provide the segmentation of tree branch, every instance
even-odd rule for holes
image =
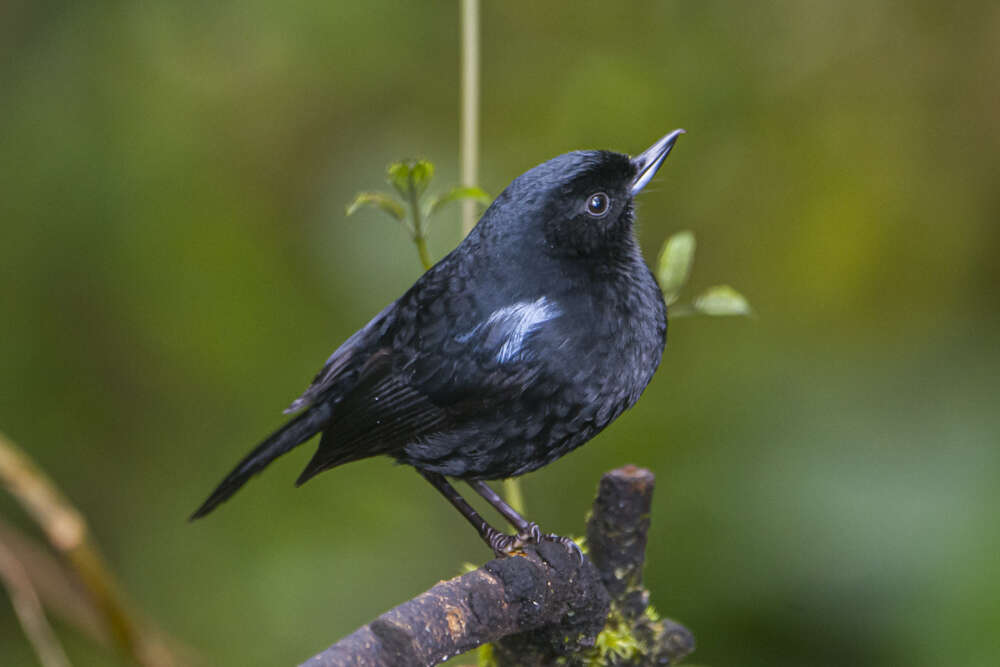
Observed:
[[[477,570],[439,584],[395,608],[303,663],[304,667],[352,666],[433,665],[489,642],[493,644],[494,661],[499,665],[580,664],[597,659],[601,664],[630,665],[664,665],[674,663],[695,649],[691,632],[675,622],[656,617],[649,608],[649,595],[641,580],[654,479],[650,471],[628,465],[603,475],[586,532],[590,554],[582,562],[562,545],[550,541],[526,548],[523,555],[492,560]]]

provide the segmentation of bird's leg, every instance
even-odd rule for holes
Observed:
[[[518,537],[502,533],[491,526],[476,511],[441,474],[417,469],[419,473],[426,479],[457,509],[477,531],[481,537],[494,552],[498,556],[509,555],[520,548],[524,544]]]
[[[484,481],[478,480],[468,482],[470,486],[493,506],[518,532],[517,538],[521,545],[527,542],[532,542],[536,544],[543,540],[558,542],[575,553],[582,563],[583,555],[578,544],[572,539],[554,534],[542,534],[538,524],[527,520],[507,503]]]
[[[518,537],[525,541],[540,542],[542,535],[539,526],[535,523],[527,520],[511,506],[485,482],[480,480],[468,481],[471,487],[497,510],[518,532]]]

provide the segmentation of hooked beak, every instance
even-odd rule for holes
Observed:
[[[656,173],[667,156],[680,135],[686,132],[682,129],[678,129],[668,134],[642,153],[631,160],[635,168],[635,176],[630,186],[630,194],[635,197],[650,181]]]

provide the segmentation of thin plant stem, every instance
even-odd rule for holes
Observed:
[[[92,602],[88,592],[80,584],[78,576],[62,558],[53,552],[48,545],[12,526],[0,515],[0,544],[23,566],[30,581],[48,615],[58,618],[84,635],[102,644],[108,644],[111,639],[103,619]]]
[[[480,5],[479,0],[461,0],[461,117],[460,152],[461,178],[463,186],[472,187],[478,183],[478,145],[480,60],[479,53],[479,23]],[[476,221],[477,202],[467,198],[462,204],[462,231],[464,236],[470,232]]]
[[[421,262],[425,271],[429,269],[432,265],[427,246],[426,239],[424,236],[415,236],[414,241],[416,245]]]
[[[85,519],[59,491],[54,484],[31,460],[28,456],[0,433],[0,481],[42,529],[52,546],[67,559],[86,587],[120,648],[142,664],[140,632],[118,591],[118,585],[95,546],[90,542]]]
[[[413,239],[417,249],[419,257],[425,271],[431,268],[432,264],[427,245],[420,209],[418,195],[411,171],[408,177],[408,186],[411,211],[412,211],[413,223],[412,227]]]
[[[0,579],[7,591],[15,612],[26,635],[43,667],[69,667],[70,663],[65,653],[45,615],[40,599],[23,565],[4,544],[0,541]]]
[[[461,0],[461,73],[461,115],[460,156],[462,185],[469,187],[475,186],[478,182],[480,78],[480,0]],[[520,513],[524,510],[523,493],[518,479],[508,479],[503,482],[504,496],[509,504]],[[477,202],[467,198],[462,204],[462,227],[463,237],[471,231],[476,221]]]

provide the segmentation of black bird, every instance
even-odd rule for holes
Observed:
[[[558,156],[520,175],[496,198],[466,239],[335,351],[300,398],[285,412],[302,412],[247,455],[191,517],[204,517],[276,458],[321,432],[320,446],[296,482],[298,486],[329,468],[376,455],[387,455],[414,467],[462,513],[497,554],[509,553],[530,541],[562,538],[546,535],[507,505],[485,482],[534,471],[588,441],[637,401],[659,365],[666,340],[666,307],[656,281],[643,259],[633,231],[633,198],[654,176],[683,130],[674,130],[635,158],[609,151],[578,151]],[[465,480],[515,527],[517,535],[505,535],[492,527],[462,498],[444,476]]]

